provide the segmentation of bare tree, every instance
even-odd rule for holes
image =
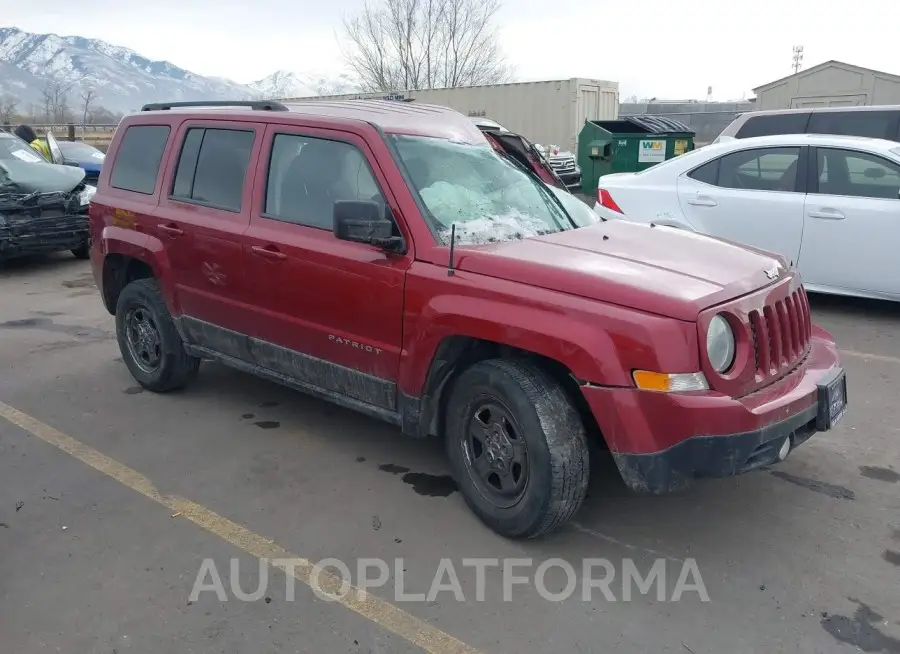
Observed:
[[[43,120],[46,122],[50,122],[52,118],[54,98],[55,96],[52,82],[47,82],[41,90],[41,104],[43,111]]]
[[[91,111],[91,107],[96,98],[94,91],[91,87],[85,87],[82,91],[80,97],[82,101],[82,133],[85,125],[88,124],[88,118]]]
[[[51,80],[47,82],[41,90],[41,97],[45,120],[52,123],[61,124],[67,122],[69,109],[68,104],[68,92],[73,84],[64,84],[63,82]]]
[[[512,78],[512,70],[505,62],[499,47],[494,19],[500,7],[500,0],[382,0],[378,5],[366,4],[360,12],[344,21],[346,43],[345,58],[365,91],[389,91],[467,86],[503,82]]]
[[[7,94],[2,94],[0,97],[0,125],[6,125],[11,123],[13,118],[16,114],[18,103],[16,98]]]

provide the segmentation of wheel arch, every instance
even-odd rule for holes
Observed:
[[[115,315],[119,296],[124,288],[130,283],[138,279],[153,278],[157,276],[151,265],[142,259],[119,253],[111,253],[105,257],[103,267],[102,299],[105,307],[111,315]]]
[[[174,290],[171,285],[170,265],[165,251],[158,239],[139,234],[132,230],[119,227],[106,227],[102,236],[105,254],[103,258],[101,294],[105,308],[114,316],[119,295],[126,285],[138,279],[153,278],[159,282],[171,314],[176,315]]]
[[[599,427],[580,389],[580,381],[564,363],[548,356],[515,346],[472,336],[455,334],[446,336],[440,341],[431,360],[420,397],[412,398],[401,395],[404,431],[411,435],[421,437],[434,436],[443,437],[444,428],[443,420],[448,399],[453,382],[465,370],[478,362],[490,359],[515,359],[527,361],[546,372],[561,386],[581,417],[586,431],[590,434],[600,434]]]

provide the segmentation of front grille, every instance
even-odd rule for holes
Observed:
[[[750,326],[757,376],[762,378],[779,377],[792,369],[805,358],[809,350],[811,335],[810,309],[804,289],[800,288],[785,297],[765,306],[760,310],[749,311]]]
[[[576,165],[574,158],[570,156],[562,157],[554,157],[549,157],[549,162],[551,166],[557,174],[565,174],[574,173]]]

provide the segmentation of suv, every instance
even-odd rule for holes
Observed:
[[[810,133],[877,138],[900,142],[900,106],[858,106],[856,107],[827,107],[760,111],[743,113],[730,123],[714,142],[762,136]]]
[[[629,488],[657,493],[679,488],[695,477],[731,475],[778,462],[818,430],[829,430],[846,409],[846,383],[832,336],[812,324],[801,281],[779,257],[675,229],[615,221],[578,228],[556,195],[526,166],[493,147],[467,116],[431,105],[362,100],[337,102],[150,105],[123,120],[112,140],[91,207],[92,267],[106,307],[115,317],[119,346],[131,374],[144,388],[161,393],[184,387],[196,376],[202,360],[212,359],[395,424],[408,436],[443,438],[454,478],[471,509],[489,526],[506,537],[526,539],[558,528],[574,514],[585,496],[589,475],[589,435],[606,444]]]

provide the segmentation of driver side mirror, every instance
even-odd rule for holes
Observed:
[[[390,220],[385,219],[382,207],[379,203],[371,201],[335,201],[333,211],[333,232],[336,238],[347,241],[369,244],[393,252],[403,254],[406,250],[403,237],[394,235],[394,223]]]

